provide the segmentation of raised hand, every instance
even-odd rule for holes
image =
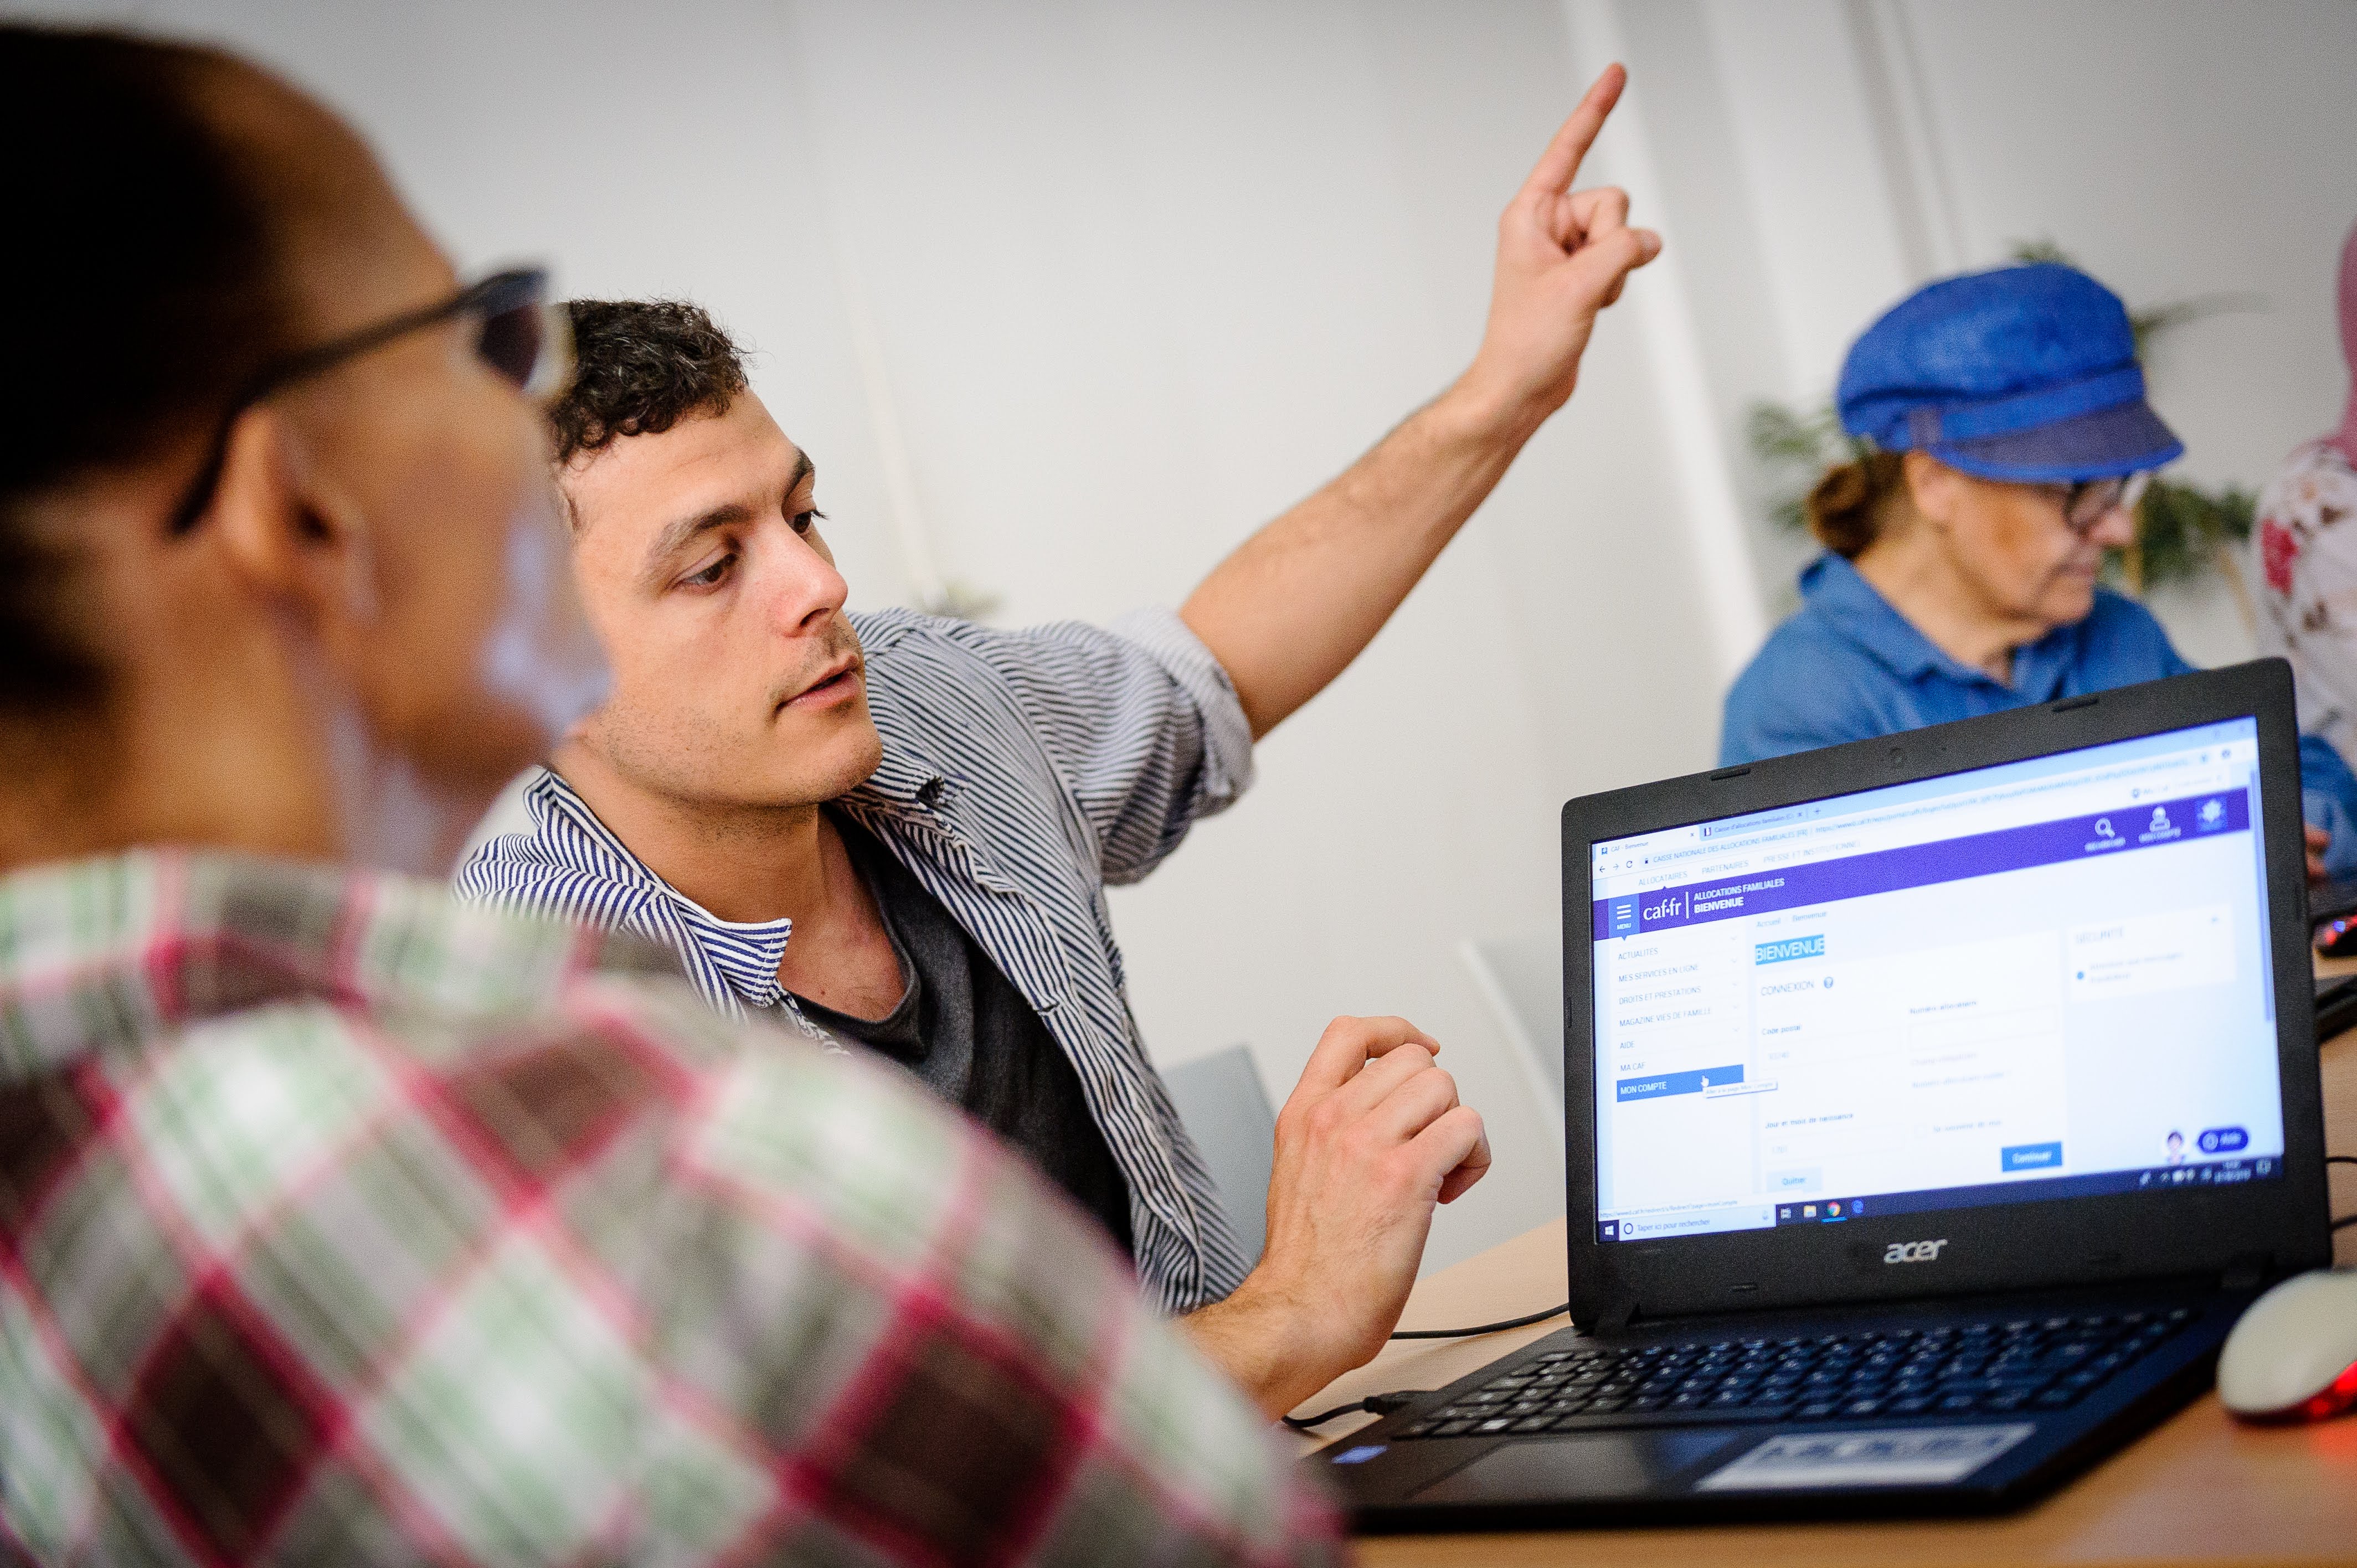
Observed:
[[[1598,313],[1618,299],[1629,274],[1660,253],[1661,236],[1649,230],[1628,227],[1629,198],[1620,188],[1572,190],[1579,167],[1626,83],[1626,70],[1616,63],[1602,73],[1567,119],[1501,218],[1491,303],[1482,344],[1462,384],[1501,407],[1515,410],[1534,424],[1562,406],[1576,387],[1580,360]]]
[[[1356,464],[1242,544],[1188,598],[1180,614],[1227,671],[1257,738],[1316,695],[1361,652],[1507,470],[1523,446],[1572,393],[1597,314],[1617,298],[1629,273],[1660,252],[1659,236],[1627,225],[1629,198],[1615,188],[1574,192],[1571,183],[1627,80],[1618,65],[1604,72],[1561,129],[1501,219],[1492,296],[1484,338],[1471,365],[1440,395],[1401,423]]]

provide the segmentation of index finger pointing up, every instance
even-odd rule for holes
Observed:
[[[1568,191],[1583,160],[1626,83],[1626,69],[1616,63],[1606,68],[1558,131],[1524,184],[1525,195],[1554,196]]]

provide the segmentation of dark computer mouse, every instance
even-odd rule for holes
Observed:
[[[2342,915],[2322,922],[2314,929],[2314,950],[2321,956],[2331,958],[2357,956],[2357,914]]]

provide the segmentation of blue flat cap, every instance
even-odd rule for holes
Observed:
[[[2182,455],[2183,445],[2149,406],[2126,310],[2118,297],[2094,279],[2064,265],[2037,263],[1959,276],[1928,285],[1879,317],[1851,348],[1840,379],[1836,400],[1845,429],[1889,451],[1923,450],[1961,471],[1996,480],[2039,483],[2101,478],[2156,468]]]

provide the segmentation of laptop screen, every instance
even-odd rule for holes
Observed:
[[[1594,844],[1597,1232],[1600,1241],[1630,1241],[2281,1176],[2284,1137],[2259,812],[2256,722],[2244,718]]]

